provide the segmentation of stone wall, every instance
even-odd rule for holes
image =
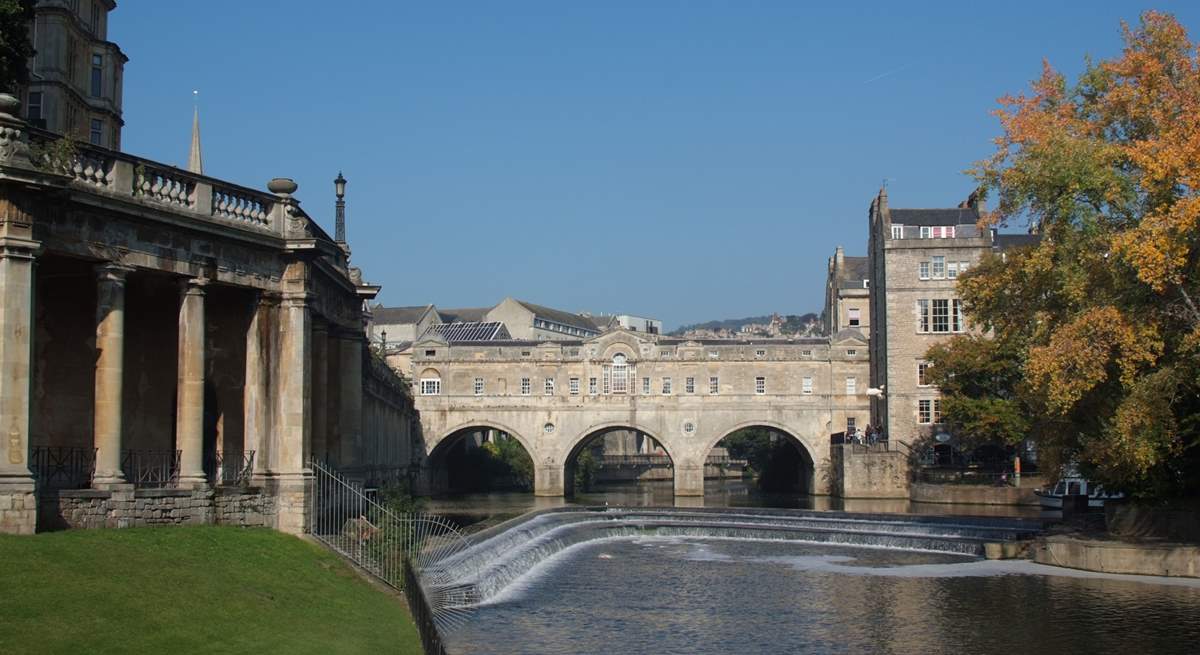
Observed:
[[[861,450],[834,445],[831,449],[830,468],[832,494],[845,498],[909,498],[910,491],[908,458],[905,454],[894,451]]]
[[[1027,505],[1036,506],[1040,504],[1032,486],[1022,487],[955,484],[935,484],[913,483],[911,493],[911,500],[915,502],[961,504],[1004,505]]]
[[[17,534],[33,534],[35,527],[35,516],[37,501],[32,489],[25,490],[15,488],[5,488],[10,485],[0,485],[0,533]]]
[[[219,524],[223,525],[260,526],[268,525],[270,516],[274,511],[274,500],[257,488],[137,489],[128,485],[118,485],[111,489],[44,490],[38,501],[38,527],[40,531],[74,528],[120,528],[140,526],[188,525]]]

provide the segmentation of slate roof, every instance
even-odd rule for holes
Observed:
[[[432,305],[413,306],[403,307],[384,307],[379,304],[372,308],[373,319],[374,323],[382,325],[407,324],[415,324],[421,317]]]
[[[869,262],[869,257],[852,257],[848,256],[843,258],[843,267],[838,282],[838,288],[844,289],[853,288],[863,288],[863,280],[868,278]]]
[[[920,226],[952,226],[974,224],[979,220],[979,215],[975,208],[969,207],[959,208],[925,209],[909,209],[897,208],[888,210],[892,224]]]
[[[1041,234],[1001,234],[997,233],[993,240],[993,247],[1001,251],[1019,247],[1034,246],[1041,242]]]
[[[489,307],[483,308],[467,308],[439,309],[438,313],[444,323],[469,322],[483,322],[487,313],[493,308]]]
[[[593,332],[598,332],[599,330],[595,322],[591,319],[582,315],[555,309],[519,300],[515,301],[533,313],[539,318]]]

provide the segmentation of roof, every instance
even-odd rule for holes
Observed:
[[[1035,246],[1040,243],[1041,238],[1041,234],[1001,234],[997,233],[994,237],[993,242],[993,247],[999,250],[1007,250],[1013,248],[1031,246]]]
[[[863,280],[868,279],[869,263],[869,257],[850,257],[848,256],[843,258],[843,266],[839,279],[837,280],[838,288],[863,288]]]
[[[517,299],[516,302],[535,314],[537,317],[565,325],[593,332],[599,331],[596,323],[590,318],[582,315],[538,305]]]
[[[438,313],[444,323],[469,322],[482,322],[487,314],[492,308],[486,307],[484,308],[467,308],[439,309]]]
[[[373,319],[376,324],[386,325],[401,324],[415,324],[433,305],[398,307],[385,307],[378,305],[372,308]]]
[[[735,346],[758,345],[820,345],[828,343],[828,339],[824,337],[769,338],[757,339],[695,339],[676,337],[659,339],[658,344],[665,346],[680,346],[690,342],[706,346]]]
[[[448,342],[478,341],[509,340],[511,336],[502,322],[457,322],[432,325],[424,336],[432,336],[431,333],[439,334]]]
[[[976,209],[972,207],[961,207],[959,208],[923,209],[909,209],[897,208],[889,210],[891,223],[900,225],[931,226],[950,226],[976,224],[980,218]]]

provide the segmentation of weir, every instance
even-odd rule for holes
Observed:
[[[688,538],[777,541],[941,553],[976,558],[984,557],[986,544],[1027,540],[1042,530],[1041,522],[1033,520],[962,517],[938,517],[789,510],[742,509],[600,508],[558,508],[531,513],[472,536],[468,546],[432,564],[452,577],[453,586],[473,589],[469,596],[482,604],[495,598],[517,579],[572,546],[607,539]]]

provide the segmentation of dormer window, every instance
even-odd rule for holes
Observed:
[[[893,224],[891,227],[891,239],[903,239],[904,225],[899,225]]]

